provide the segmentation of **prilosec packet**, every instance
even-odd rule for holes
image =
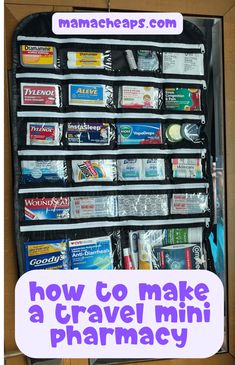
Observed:
[[[168,109],[186,111],[201,111],[201,91],[200,89],[192,88],[166,88],[165,91],[165,108]]]
[[[67,249],[67,240],[52,240],[44,241],[26,242],[24,243],[25,259],[25,267],[27,271],[38,269],[44,269],[48,270],[53,269],[69,269],[69,263]]]
[[[49,219],[55,220],[66,219],[70,218],[70,203],[68,197],[61,197],[57,198],[53,197],[51,198],[25,198],[24,201],[25,208],[24,213],[25,220],[51,220]]]
[[[158,107],[158,99],[159,89],[153,87],[145,86],[136,86],[124,85],[120,87],[119,103],[119,107],[124,108],[129,108],[144,109],[142,108],[157,109]]]
[[[56,48],[52,46],[32,45],[21,45],[20,48],[20,53],[21,65],[25,67],[51,68],[55,68],[57,63],[57,55]]]
[[[204,264],[201,245],[195,244],[186,244],[182,245],[178,245],[168,246],[162,247],[160,252],[161,258],[161,269],[169,269],[173,270],[184,269],[203,269],[204,267],[203,262]]]
[[[46,182],[48,183],[61,182],[65,182],[67,179],[67,166],[65,161],[61,160],[29,160],[31,161],[25,160],[27,161],[21,161],[21,165],[22,183],[26,184],[29,183],[42,183]]]
[[[129,123],[121,122],[117,123],[118,135],[118,144],[123,145],[131,145],[138,144],[142,145],[149,144],[162,144],[162,132],[161,123]]]
[[[49,146],[56,146],[60,145],[61,142],[63,126],[57,122],[51,123],[32,122],[28,122],[27,125],[27,133],[26,144],[28,145]]]
[[[113,260],[111,238],[108,236],[103,237],[84,239],[69,241],[69,248],[71,259],[72,269],[84,269],[95,270],[99,269],[106,270],[113,270]]]
[[[69,84],[69,105],[74,105],[102,107],[107,107],[113,104],[113,89],[110,85],[92,84]]]
[[[96,181],[113,181],[117,178],[116,173],[116,160],[72,160],[72,177],[74,182],[80,182],[87,181],[85,182]]]
[[[60,105],[60,87],[59,85],[51,84],[46,84],[26,83],[21,83],[21,105],[24,106],[54,106],[59,107]]]
[[[86,121],[82,122],[74,122],[68,123],[66,135],[67,141],[69,145],[109,145],[111,138],[111,126],[109,123],[101,122],[89,122]]]
[[[201,53],[187,53],[163,52],[163,62],[162,60],[163,66],[162,65],[163,71],[163,73],[172,74],[195,75],[204,75],[203,54]]]
[[[86,197],[82,197],[71,197],[71,218],[77,218],[75,219],[86,218],[91,218],[112,217],[117,217],[117,196],[92,196]]]

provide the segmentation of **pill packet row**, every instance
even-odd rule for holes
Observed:
[[[24,198],[24,218],[26,221],[47,220],[81,219],[86,218],[124,217],[129,216],[137,216],[141,217],[154,216],[166,216],[170,214],[185,215],[202,214],[208,212],[208,195],[203,193],[186,193],[182,194],[172,194],[170,211],[168,205],[169,194],[136,194],[124,195],[120,194],[104,196],[97,196],[71,197],[29,198]]]
[[[68,84],[68,106],[94,107],[110,108],[158,110],[163,106],[164,110],[171,110],[188,112],[193,111],[202,111],[202,93],[200,88],[175,87],[159,88],[151,86],[121,85],[118,90],[112,86],[107,84]],[[21,83],[20,87],[21,93],[21,106],[60,107],[64,104],[65,97],[62,93],[62,88],[59,84]],[[118,103],[116,104],[116,92],[118,92]]]
[[[131,229],[128,234],[128,242],[129,260],[131,261],[133,269],[174,269],[178,268],[179,269],[202,268],[200,264],[204,262],[202,255],[203,229],[202,227],[180,227],[182,228],[177,228],[142,230],[136,231]],[[175,262],[175,265],[169,265],[170,262],[165,255],[169,250],[177,258],[180,251],[188,253],[189,262],[182,261],[180,266],[179,262]],[[196,258],[192,255],[195,251],[198,256],[199,251],[201,256]]]
[[[129,49],[125,49],[124,54],[130,70],[161,72],[165,74],[194,75],[203,76],[204,74],[203,53],[187,52],[171,52],[162,50],[144,49],[139,49],[135,50]],[[20,47],[20,62],[23,67],[40,68],[60,68],[58,53],[58,49],[52,45],[28,44],[22,44]],[[115,66],[112,66],[112,57],[111,50],[100,51],[89,51],[79,50],[77,51],[70,51],[66,52],[67,67],[68,69],[109,70],[115,70]]]
[[[66,238],[54,240],[28,241],[23,243],[24,249],[24,253],[25,271],[36,270],[47,270],[58,269],[62,270],[73,269],[95,269],[112,270],[121,268],[119,253],[121,244],[120,239],[120,231],[116,229],[116,231],[107,236],[86,238],[80,237],[76,239],[72,238]]]
[[[166,163],[164,159],[156,158],[143,158],[141,159],[93,160],[71,160],[72,174],[72,180],[70,177],[70,161],[61,159],[55,160],[37,160],[33,159],[29,160],[21,160],[21,182],[23,185],[34,184],[52,185],[57,183],[70,184],[72,181],[76,183],[88,182],[103,182],[126,181],[134,181],[163,180],[172,178],[175,179],[204,179],[204,171],[201,158],[175,158],[171,159],[171,175],[166,170]]]

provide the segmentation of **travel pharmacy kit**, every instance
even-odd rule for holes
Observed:
[[[215,271],[208,238],[211,232],[213,223],[213,195],[211,175],[209,137],[206,127],[207,121],[207,73],[209,58],[202,32],[189,22],[184,21],[184,32],[177,36],[148,36],[70,37],[55,36],[50,28],[52,13],[42,13],[29,16],[17,27],[13,44],[13,63],[11,97],[12,133],[13,148],[16,240],[20,274],[30,270],[41,269],[107,270],[120,269],[132,270],[143,269],[206,269]]]

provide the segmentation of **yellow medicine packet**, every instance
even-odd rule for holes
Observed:
[[[51,46],[28,45],[27,45],[21,45],[20,53],[21,55],[21,62],[22,66],[27,67],[47,67],[54,68],[56,65],[56,51],[55,47]]]
[[[104,67],[104,54],[100,52],[68,52],[67,57],[68,55],[68,68],[85,68],[89,69],[96,68],[103,69]]]

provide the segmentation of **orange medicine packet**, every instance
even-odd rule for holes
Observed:
[[[30,45],[21,45],[20,47],[21,65],[25,67],[42,67],[55,68],[57,63],[56,56],[56,48],[52,46]]]

